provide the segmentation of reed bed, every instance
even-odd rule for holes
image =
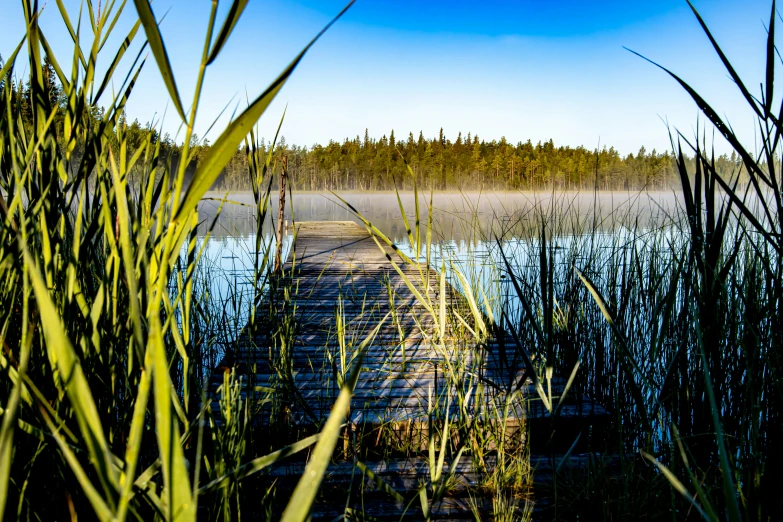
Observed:
[[[208,407],[203,380],[223,344],[231,341],[222,315],[227,309],[210,295],[209,275],[200,263],[206,242],[198,239],[200,201],[238,147],[243,146],[248,157],[259,231],[267,219],[269,158],[259,156],[252,128],[309,48],[305,48],[271,85],[234,117],[189,176],[193,158],[193,134],[203,81],[209,65],[218,59],[247,2],[236,1],[219,27],[213,2],[193,99],[186,111],[150,4],[145,0],[133,2],[139,18],[115,50],[103,47],[124,10],[130,9],[123,0],[97,7],[87,1],[78,12],[71,12],[58,0],[55,7],[73,40],[73,48],[52,50],[38,22],[42,7],[37,1],[22,1],[26,26],[23,39],[0,70],[0,180],[2,227],[0,231],[0,278],[2,282],[2,368],[0,450],[0,513],[9,518],[54,520],[79,516],[104,520],[144,519],[193,520],[205,511],[228,520],[239,516],[238,481],[289,454],[313,446],[313,457],[329,458],[341,417],[339,403],[333,421],[317,436],[251,460],[247,454],[248,411],[231,379],[224,384],[217,420]],[[146,60],[145,51],[151,52],[185,132],[178,163],[160,153],[159,133],[149,128],[135,146],[131,146],[122,114]],[[254,251],[252,311],[257,307],[264,290],[269,247],[260,234]],[[303,520],[318,484],[300,487],[285,519]],[[29,70],[29,98],[16,88],[14,70]],[[147,37],[136,56],[125,56],[134,40]],[[111,64],[100,77],[96,64],[100,57]],[[27,65],[16,63],[22,45],[27,49]],[[52,99],[54,81],[62,87],[62,99]]]
[[[475,519],[505,520],[576,517],[732,520],[773,520],[783,507],[775,488],[783,454],[783,389],[781,385],[783,209],[779,155],[783,113],[773,112],[775,8],[770,17],[766,80],[760,99],[751,95],[696,12],[696,16],[759,123],[761,146],[752,155],[712,108],[680,78],[671,73],[740,156],[742,172],[723,174],[698,131],[694,140],[671,132],[682,189],[679,207],[650,209],[640,224],[638,204],[602,219],[602,212],[579,213],[565,194],[487,229],[476,212],[461,223],[474,248],[450,252],[409,169],[416,200],[412,214],[399,204],[406,237],[391,239],[356,211],[380,249],[394,248],[393,266],[417,301],[416,334],[425,336],[442,358],[444,386],[430,393],[418,433],[390,423],[366,432],[345,423],[366,350],[380,333],[392,332],[388,361],[403,359],[411,331],[403,325],[392,286],[387,287],[390,312],[383,317],[349,288],[342,294],[318,364],[333,371],[333,384],[323,397],[333,413],[306,425],[292,421],[293,410],[303,407],[293,368],[302,302],[308,299],[292,272],[272,273],[275,245],[268,235],[273,173],[279,172],[271,153],[261,153],[253,127],[310,46],[222,131],[207,154],[194,163],[192,139],[204,76],[220,54],[247,2],[236,0],[220,26],[213,1],[194,98],[185,111],[150,3],[134,0],[138,21],[113,53],[102,48],[127,2],[72,13],[58,0],[55,5],[75,45],[68,55],[51,49],[38,23],[39,3],[24,0],[25,36],[0,70],[0,340],[0,511],[6,519],[205,520],[252,518],[305,520],[324,497],[344,499],[343,520],[370,519],[363,500],[378,494],[405,507],[400,517],[437,518],[444,501],[462,495]],[[255,232],[245,275],[224,274],[206,254],[215,221],[200,221],[202,200],[238,147],[247,155]],[[155,128],[131,144],[122,115],[148,50],[152,54],[186,135],[176,160],[162,153]],[[579,431],[574,440],[560,440],[560,420],[568,402],[588,395],[612,413],[607,426]],[[405,490],[397,490],[367,464],[405,456],[426,464]],[[283,488],[272,471],[284,458],[302,465],[302,478]],[[264,352],[275,373],[262,383],[240,354]],[[30,99],[14,87],[17,54],[26,45]],[[500,357],[503,380],[482,380],[481,367],[491,355]],[[326,472],[348,462],[351,478],[335,487]],[[535,402],[546,412],[535,428],[522,413]],[[99,54],[113,59],[102,78],[95,72]],[[125,56],[132,41],[147,38],[136,57]],[[62,100],[51,98],[52,73],[62,87]],[[459,290],[459,299],[448,299],[447,286]],[[233,204],[226,196],[208,204]],[[459,479],[466,468],[475,481]]]

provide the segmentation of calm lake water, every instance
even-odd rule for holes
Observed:
[[[536,208],[561,214],[569,212],[588,218],[597,217],[598,229],[611,230],[615,222],[638,218],[640,226],[644,226],[653,217],[660,217],[662,213],[672,213],[679,200],[679,194],[671,192],[641,193],[628,192],[588,193],[542,193],[509,192],[505,193],[437,193],[432,197],[434,240],[439,241],[457,241],[475,239],[474,227],[477,223],[485,236],[495,233],[513,236],[515,225],[534,219]],[[402,239],[406,233],[396,195],[392,193],[347,193],[335,195],[327,192],[316,193],[294,193],[292,205],[290,200],[286,202],[285,215],[287,221],[361,221],[346,205],[351,206],[390,238]],[[227,196],[229,201],[221,211],[213,237],[240,237],[254,235],[255,229],[253,199],[250,193],[232,193]],[[213,219],[224,194],[210,193],[200,207],[200,216],[209,222]],[[415,196],[411,193],[401,193],[400,199],[412,226],[415,221]],[[426,228],[428,204],[431,195],[419,193],[419,202],[421,225]],[[273,195],[271,203],[271,216],[277,217],[278,207],[277,194]],[[265,232],[272,234],[271,219]]]
[[[609,236],[628,233],[630,227],[642,232],[653,225],[661,228],[676,212],[680,195],[672,192],[645,193],[621,192],[599,193],[441,193],[433,195],[433,265],[440,266],[442,259],[460,264],[463,271],[469,271],[485,285],[498,281],[498,259],[494,238],[499,237],[517,270],[538,262],[525,254],[525,244],[530,242],[540,229],[542,213],[547,221],[547,236],[564,253],[585,230],[596,230],[596,235]],[[205,250],[205,262],[211,267],[212,291],[225,299],[233,298],[251,288],[249,278],[252,269],[255,249],[255,210],[251,193],[232,193],[218,216]],[[346,205],[350,205],[410,255],[405,226],[395,193],[353,193],[339,194],[345,201],[330,193],[295,193],[286,204],[285,218],[288,223],[306,221],[361,221]],[[215,217],[224,194],[210,193],[199,208],[203,236]],[[278,201],[275,193],[264,230],[264,238],[274,252],[273,218],[277,217]],[[400,198],[411,226],[415,226],[415,196],[411,193],[401,193]],[[419,201],[422,239],[426,233],[429,195],[420,194]],[[284,258],[288,252],[292,238],[290,225],[284,238]]]
[[[540,228],[540,211],[555,216],[568,215],[568,219],[551,219],[548,225],[548,235],[558,237],[578,235],[584,225],[605,233],[617,233],[623,224],[643,229],[654,223],[659,226],[676,211],[680,196],[673,192],[639,193],[632,192],[584,193],[507,193],[439,193],[433,195],[433,244],[456,254],[467,249],[482,249],[482,242],[498,237],[506,241],[528,237],[530,230]],[[327,192],[317,193],[294,193],[293,200],[286,203],[285,218],[288,225],[296,221],[361,221],[347,206],[350,205],[381,231],[405,249],[407,243],[406,230],[396,195],[392,193],[348,193],[335,195]],[[231,193],[219,214],[205,253],[214,266],[228,273],[244,273],[251,267],[255,245],[255,210],[251,193]],[[207,225],[213,223],[224,194],[210,193],[199,207],[202,237],[206,232]],[[273,222],[279,213],[276,193],[271,202],[271,211],[264,227],[265,240],[274,242]],[[401,193],[400,198],[411,227],[415,227],[415,196],[411,193]],[[427,228],[429,194],[419,194],[421,234],[423,239]],[[290,243],[292,229],[289,225],[284,241],[284,255]]]

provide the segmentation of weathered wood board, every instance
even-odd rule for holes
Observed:
[[[391,247],[381,248],[364,228],[353,222],[306,222],[297,224],[296,240],[284,266],[285,279],[267,300],[296,307],[293,343],[286,355],[290,370],[285,379],[299,391],[290,407],[294,423],[317,423],[325,419],[339,391],[339,382],[359,344],[385,319],[383,326],[367,347],[351,407],[351,420],[354,424],[371,423],[376,424],[427,418],[431,400],[442,409],[450,395],[454,404],[460,389],[481,386],[486,390],[482,399],[471,398],[470,406],[475,415],[486,415],[486,402],[511,382],[520,382],[526,400],[518,402],[515,413],[524,418],[546,417],[548,413],[521,369],[521,361],[514,362],[514,351],[489,336],[480,347],[456,334],[446,343],[447,353],[430,340],[435,335],[432,315],[417,299],[391,261],[395,260],[402,273],[416,282],[426,280],[427,274],[402,262]],[[235,352],[235,359],[244,363],[256,386],[275,386],[281,383],[278,356],[281,342],[262,326],[255,339],[242,341]],[[605,416],[605,410],[587,398],[572,396],[561,410],[561,417]],[[450,308],[463,309],[463,316],[470,319],[463,296],[447,283],[446,298]],[[259,308],[259,324],[268,325],[275,302],[267,302]],[[448,382],[448,367],[464,368],[461,382]],[[438,273],[430,271],[430,295],[437,304]],[[337,314],[342,316],[345,353],[341,358]],[[552,389],[556,397],[560,395],[564,384],[558,379]]]
[[[286,407],[291,424],[318,429],[326,419],[339,392],[339,383],[359,345],[382,320],[384,324],[367,346],[349,414],[350,425],[363,439],[373,439],[383,425],[386,437],[395,432],[411,446],[426,445],[429,411],[438,410],[442,416],[450,403],[450,414],[455,416],[459,396],[463,397],[467,413],[479,422],[497,422],[497,401],[515,383],[522,392],[511,406],[507,427],[518,432],[522,422],[538,423],[551,432],[550,415],[526,375],[511,342],[490,335],[478,344],[463,332],[446,332],[445,350],[435,342],[434,321],[431,313],[421,304],[391,261],[396,261],[400,271],[438,303],[438,273],[427,268],[405,265],[391,247],[379,245],[364,228],[353,222],[314,222],[297,224],[296,240],[283,267],[284,274],[259,308],[255,338],[245,338],[235,347],[234,364],[241,364],[248,380],[255,386],[289,391]],[[558,415],[559,435],[566,450],[585,427],[599,425],[608,417],[605,409],[586,397],[570,392]],[[366,462],[377,474],[401,490],[415,490],[428,473],[420,459],[405,470],[404,460],[395,460],[396,469],[387,462]],[[270,472],[283,488],[288,482],[292,488],[304,463],[293,461]],[[445,518],[468,513],[467,498],[448,498],[437,508]],[[458,310],[470,322],[465,296],[447,283],[446,292],[449,313]],[[352,462],[330,465],[327,482],[341,482],[352,476]],[[400,517],[400,507],[386,500],[373,503],[374,517],[384,513]],[[341,509],[326,502],[313,517],[337,517]],[[459,473],[470,483],[482,474],[472,468],[467,458]],[[289,336],[279,336],[283,306],[288,310]],[[552,393],[557,403],[565,385],[561,379],[552,382]],[[450,379],[448,368],[462,368],[460,379]],[[216,373],[213,382],[213,392],[224,378]],[[432,284],[420,284],[429,277]],[[341,335],[345,349],[341,354]],[[545,459],[537,457],[543,468]]]

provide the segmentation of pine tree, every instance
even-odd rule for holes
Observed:
[[[335,189],[388,190],[394,188],[395,178],[406,190],[412,186],[399,154],[408,162],[420,187],[442,190],[486,188],[496,190],[518,189],[533,190],[541,188],[556,189],[590,188],[595,184],[600,190],[649,188],[666,189],[678,180],[671,155],[641,148],[638,153],[621,156],[616,149],[589,150],[583,147],[556,146],[551,138],[534,144],[530,139],[512,144],[503,136],[498,140],[486,141],[471,133],[459,133],[452,143],[441,128],[435,137],[427,139],[420,130],[417,140],[411,131],[406,140],[397,140],[394,130],[376,141],[369,136],[369,130],[365,129],[364,137],[331,141],[325,146],[315,144],[311,147],[289,146],[282,136],[274,150],[275,161],[285,150],[289,156],[289,170],[298,187],[313,190]],[[239,190],[248,188],[246,150],[239,151],[221,178],[224,188]],[[141,145],[141,138],[146,135],[138,121],[128,124],[126,114],[121,114],[118,120],[132,149]],[[736,172],[740,159],[727,156],[719,158],[721,172]],[[29,113],[29,87],[19,83],[22,111],[28,110],[26,124],[32,124]],[[46,75],[46,89],[57,94],[56,74],[51,70]],[[169,135],[155,136],[161,140],[162,150],[173,151],[176,147]],[[86,117],[98,121],[102,109],[98,106],[85,107]],[[208,151],[209,145],[205,142],[194,147],[194,159]],[[263,157],[270,144],[260,139],[259,151]],[[593,176],[596,163],[600,166],[597,177]]]

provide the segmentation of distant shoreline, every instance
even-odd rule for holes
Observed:
[[[545,195],[549,196],[576,195],[592,195],[596,192],[590,190],[576,190],[554,191],[549,190],[517,191],[513,190],[493,191],[484,191],[474,190],[458,191],[452,190],[442,191],[433,191],[433,195],[469,195],[473,196],[516,195]],[[682,189],[671,189],[669,190],[619,190],[597,191],[597,195],[621,194],[625,195],[664,194],[682,193]],[[336,195],[394,195],[396,191],[390,190],[374,191],[352,190],[333,190]],[[331,196],[332,192],[328,190],[299,190],[293,189],[293,195],[322,195]],[[212,190],[206,193],[204,197],[221,197],[227,192]],[[251,190],[240,190],[238,191],[228,191],[229,195],[235,194],[239,195],[252,194]],[[415,195],[413,190],[399,190],[400,195]],[[431,191],[419,190],[420,197],[428,197]],[[272,195],[277,194],[277,190],[273,190]]]

